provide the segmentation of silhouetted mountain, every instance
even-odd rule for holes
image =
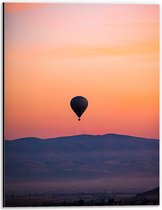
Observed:
[[[156,188],[142,193],[139,193],[134,197],[127,201],[128,206],[129,204],[133,205],[131,204],[136,205],[159,205],[159,187]]]
[[[147,191],[142,193],[138,193],[136,196],[136,198],[147,198],[148,199],[156,197],[156,198],[159,197],[159,187],[156,188],[152,190]]]
[[[112,134],[108,134],[104,135],[82,135],[47,139],[31,138],[25,138],[9,141],[5,140],[5,182],[6,190],[11,189],[26,189],[30,190],[30,188],[47,188],[62,189],[67,188],[72,189],[84,189],[88,188],[92,189],[124,188],[138,188],[149,189],[159,185],[159,140],[140,138],[131,136]]]

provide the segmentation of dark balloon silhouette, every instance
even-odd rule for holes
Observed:
[[[81,96],[77,96],[73,98],[72,99],[70,103],[70,105],[72,109],[78,117],[79,122],[80,120],[80,118],[82,114],[83,114],[86,109],[88,105],[88,101],[85,97]]]

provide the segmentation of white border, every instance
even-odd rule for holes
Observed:
[[[70,0],[72,1],[66,0],[57,0],[53,1],[47,0],[46,1],[38,0],[33,1],[31,0],[27,1],[21,0],[5,0],[1,2],[21,2],[24,3],[24,2],[31,3],[80,3],[95,3],[99,4],[103,3],[116,4],[159,4],[160,6],[160,35],[161,33],[161,7],[162,1],[158,0],[126,0],[128,1],[120,0],[86,0],[79,0],[81,1],[75,0]],[[0,183],[0,191],[2,194],[0,194],[0,206],[2,209],[3,202],[3,185],[2,181],[3,171],[3,162],[2,164],[3,156],[2,150],[3,148],[2,140],[3,128],[3,98],[2,91],[3,85],[2,87],[3,81],[3,69],[2,63],[3,65],[2,58],[2,50],[1,49],[0,51],[0,71],[1,69],[0,76],[0,85],[1,89],[0,91],[1,95],[0,100],[0,118],[1,116],[0,125],[0,139],[1,141],[0,146],[1,158],[2,156],[0,163],[1,174]],[[154,208],[159,208],[162,204],[162,191],[160,186],[160,206],[150,207],[152,206],[139,206],[141,207],[135,206],[128,206],[127,208],[139,209]],[[2,38],[3,35],[2,30],[2,3],[1,3],[0,8],[0,20],[1,36],[0,49],[3,47]],[[89,209],[94,208],[98,210],[99,209],[108,208],[108,206],[100,207],[95,206],[97,207],[83,207],[85,209]],[[161,82],[160,85],[160,110],[161,110],[161,95],[162,97],[161,90]],[[68,207],[68,209],[75,209],[82,208],[82,207]],[[115,210],[119,208],[118,206],[114,207],[109,207],[109,208],[113,208]],[[162,127],[160,123],[160,125],[160,136],[161,138],[161,133]],[[162,118],[162,114],[161,111],[160,112],[160,122]],[[160,53],[162,48],[161,40],[160,43]],[[161,71],[160,73],[160,82],[162,78],[162,76]],[[35,207],[28,207],[28,209],[35,209]],[[161,142],[160,144],[160,151],[162,151],[161,148],[162,150]],[[160,176],[162,171],[161,168],[161,164],[160,166]],[[64,209],[66,207],[59,207],[59,209]],[[41,209],[44,207],[37,207],[37,209]],[[161,61],[160,63],[160,71],[161,69]],[[161,162],[161,154],[160,156],[160,164]],[[50,207],[53,208],[58,209],[57,207]],[[161,60],[161,53],[160,55],[160,62]],[[160,177],[160,184],[161,182],[161,175]],[[20,208],[18,209],[22,209],[24,208]],[[124,208],[124,206],[121,207]]]
[[[5,0],[1,2],[17,2],[22,3],[20,2],[25,3],[23,2],[31,3],[29,2],[34,3],[40,3],[38,2],[43,3],[95,3],[99,4],[103,3],[116,4],[159,4],[160,2],[160,0],[130,0],[132,1],[128,0],[127,1],[121,0],[79,0],[81,1],[77,0],[53,0],[55,1],[51,0],[25,0],[27,1],[23,0]]]

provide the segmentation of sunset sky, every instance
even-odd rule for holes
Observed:
[[[5,103],[5,139],[12,139],[31,136],[43,138],[82,134],[95,134],[116,133],[137,136],[152,138],[159,138],[159,5],[136,5],[86,4],[75,4],[35,3],[5,3],[5,12],[4,16],[5,26],[5,64],[4,69],[5,79],[4,83]],[[80,122],[70,107],[70,99],[78,95],[84,96],[89,100],[89,105]]]

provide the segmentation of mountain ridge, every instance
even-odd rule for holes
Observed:
[[[30,137],[23,137],[15,139],[9,139],[11,140],[5,139],[5,141],[11,141],[24,140],[28,139],[37,140],[52,140],[57,139],[78,137],[106,137],[104,136],[109,137],[115,136],[117,137],[128,138],[132,137],[130,138],[135,138],[149,140],[160,140],[156,138],[149,138],[136,136],[123,134],[113,133],[108,133],[104,134],[95,134],[97,135],[91,134],[81,134],[69,136],[52,137],[48,138],[43,138],[28,136]]]
[[[80,188],[90,188],[95,187],[103,189],[118,187],[122,188],[124,187],[128,188],[132,187],[144,188],[142,189],[152,188],[159,185],[159,140],[141,138],[129,136],[109,134],[107,135],[85,135],[80,135],[41,140],[37,138],[28,138],[10,141],[4,141],[5,180],[7,189],[22,187],[23,189],[36,187],[49,188],[53,187],[58,189],[69,188],[72,186]]]

